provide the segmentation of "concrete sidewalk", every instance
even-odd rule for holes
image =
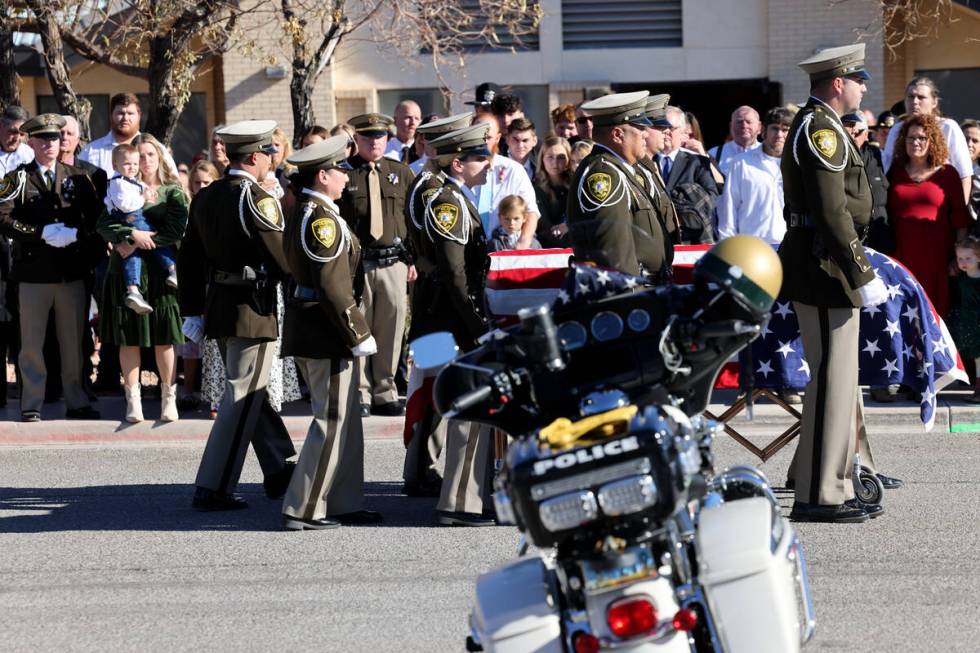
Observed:
[[[145,422],[131,425],[122,421],[126,403],[121,396],[102,396],[94,406],[103,414],[101,420],[65,420],[63,402],[45,404],[40,423],[21,423],[17,399],[11,399],[6,407],[0,410],[0,446],[132,444],[196,443],[206,441],[212,424],[206,409],[182,414],[179,422],[166,424],[159,421],[159,400],[144,399]],[[966,403],[963,399],[972,393],[965,388],[940,393],[933,431],[938,433],[980,431],[980,406]],[[919,404],[908,401],[885,404],[875,403],[865,396],[866,422],[871,433],[898,430],[924,430],[919,415]],[[732,427],[748,436],[778,435],[793,423],[793,418],[780,407],[763,399],[754,406],[754,419],[748,422],[744,412],[731,420]],[[296,401],[284,406],[283,420],[291,436],[299,442],[304,438],[310,421],[308,402]],[[364,420],[365,439],[400,439],[405,418],[371,417]],[[735,399],[734,391],[716,391],[709,411],[719,416]]]

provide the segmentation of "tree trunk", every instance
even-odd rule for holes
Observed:
[[[294,60],[290,84],[293,119],[293,145],[295,149],[300,147],[302,136],[316,124],[313,106],[313,95],[315,88],[315,77],[310,67],[300,60]]]
[[[35,10],[40,26],[39,34],[43,45],[47,76],[56,102],[62,114],[75,116],[79,124],[79,135],[82,142],[87,142],[91,140],[89,120],[91,112],[91,104],[87,99],[80,97],[75,93],[70,76],[70,72],[64,57],[64,46],[56,17],[49,10],[36,6]]]
[[[149,103],[146,130],[166,146],[170,145],[177,123],[189,96],[189,92],[178,80],[179,75],[186,74],[189,83],[190,75],[189,71],[178,70],[177,57],[175,53],[188,46],[186,39],[181,36],[174,37],[173,33],[152,38],[149,44],[149,61],[147,78],[149,86]]]
[[[11,105],[20,105],[20,100],[14,61],[13,42],[13,33],[9,25],[5,10],[0,16],[0,110]]]

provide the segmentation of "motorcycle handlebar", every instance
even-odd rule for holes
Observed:
[[[493,388],[489,385],[483,385],[462,395],[452,402],[450,408],[449,417],[458,414],[488,399],[493,394]]]

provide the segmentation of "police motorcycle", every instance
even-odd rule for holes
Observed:
[[[750,236],[735,236],[716,245],[696,264],[694,285],[650,288],[638,278],[603,269],[573,264],[555,305],[521,311],[519,325],[492,334],[482,346],[452,360],[438,373],[432,394],[442,416],[488,424],[514,436],[495,481],[494,505],[499,523],[514,523],[536,551],[479,576],[466,650],[507,652],[708,651],[789,653],[800,649],[811,637],[815,623],[803,549],[762,472],[745,465],[716,472],[710,445],[722,427],[701,416],[723,363],[759,335],[781,283],[781,264],[770,246]],[[431,368],[447,362],[453,336],[442,332],[413,342],[417,365]]]

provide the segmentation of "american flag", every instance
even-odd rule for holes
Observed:
[[[920,418],[927,431],[934,425],[937,392],[955,380],[967,381],[967,376],[950,334],[920,285],[909,271],[892,258],[866,247],[865,252],[875,271],[888,290],[888,300],[882,304],[860,309],[859,384],[869,386],[905,384],[921,396]],[[775,302],[768,326],[752,346],[752,363],[755,388],[803,388],[810,380],[810,371],[804,358],[797,317],[790,302]],[[742,374],[746,372],[747,358],[742,356]]]

